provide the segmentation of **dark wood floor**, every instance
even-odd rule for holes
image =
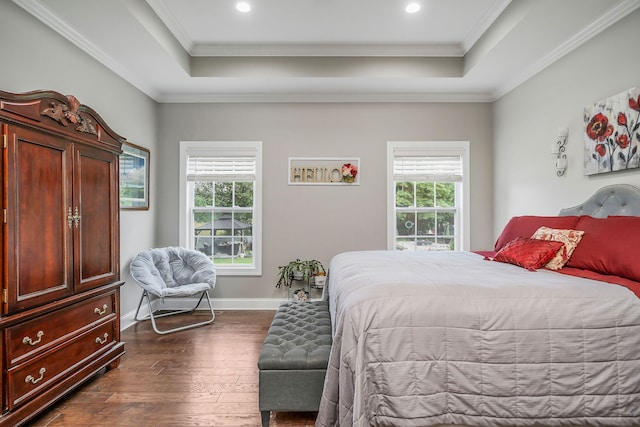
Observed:
[[[93,426],[179,426],[236,427],[261,425],[258,407],[258,379],[257,360],[260,349],[275,311],[216,311],[216,319],[211,325],[166,335],[156,335],[148,321],[139,323],[122,332],[122,340],[126,342],[126,353],[118,368],[99,375],[35,420],[30,426]],[[316,413],[273,413],[270,426],[313,426],[316,418]],[[168,322],[185,321],[174,316],[161,321]]]

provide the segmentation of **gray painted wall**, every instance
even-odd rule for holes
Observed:
[[[221,277],[214,296],[221,298],[279,298],[282,292],[273,287],[277,266],[295,257],[316,257],[327,264],[333,255],[343,250],[385,249],[385,145],[388,140],[471,140],[472,212],[471,249],[488,248],[511,215],[554,214],[562,207],[579,203],[596,189],[607,184],[625,182],[640,185],[640,170],[588,177],[582,174],[583,144],[583,107],[639,84],[640,57],[633,54],[633,41],[640,39],[640,12],[635,12],[492,104],[189,104],[158,105],[12,3],[0,1],[0,49],[3,59],[0,88],[16,92],[46,88],[73,95],[99,112],[112,127],[134,143],[151,148],[151,209],[147,211],[121,211],[122,275],[128,282],[123,291],[123,314],[134,309],[139,292],[126,273],[130,259],[143,247],[177,244],[177,157],[179,140],[262,140],[264,144],[264,260],[262,277]],[[289,187],[286,182],[288,156],[344,156],[361,157],[362,185],[358,187]],[[569,127],[568,168],[565,177],[556,177],[550,147],[560,126]]]
[[[138,145],[151,149],[151,203],[156,202],[155,183],[155,155],[157,151],[156,138],[157,120],[156,103],[56,33],[41,23],[11,1],[0,1],[0,55],[3,59],[0,74],[0,89],[12,92],[23,92],[41,89],[52,90],[62,93],[76,96],[80,102],[91,107],[100,114],[113,130]],[[138,251],[154,245],[154,210],[153,205],[149,211],[121,211],[121,278],[127,282],[122,288],[121,301],[122,312],[127,313],[135,309],[140,293],[138,286],[134,284],[128,273],[128,263]]]
[[[494,196],[494,234],[498,235],[511,216],[527,214],[555,215],[561,208],[579,204],[601,186],[617,183],[627,183],[640,186],[640,170],[585,176],[583,172],[584,145],[584,108],[598,101],[640,85],[640,56],[635,53],[635,45],[640,38],[640,11],[636,11],[597,36],[494,103]],[[566,152],[569,164],[564,177],[557,177],[554,169],[555,159],[549,149],[555,140],[559,126],[570,128]]]
[[[280,104],[162,104],[159,108],[159,141],[158,168],[163,171],[159,177],[157,244],[162,245],[178,244],[178,172],[179,140],[263,140],[263,277],[220,277],[213,295],[217,298],[281,298],[284,292],[274,288],[277,266],[299,257],[319,259],[327,266],[332,256],[343,251],[386,248],[386,143],[390,140],[469,140],[471,148],[471,249],[492,248],[492,104],[463,103],[347,104],[284,103]],[[342,157],[361,157],[361,186],[287,186],[288,157]]]

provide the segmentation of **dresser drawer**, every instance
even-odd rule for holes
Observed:
[[[74,369],[82,367],[83,363],[103,352],[114,345],[116,322],[113,320],[85,332],[67,344],[47,352],[7,371],[7,388],[9,411],[23,402],[72,373]]]
[[[63,342],[71,336],[81,330],[113,317],[115,312],[115,294],[111,293],[86,300],[6,329],[7,357],[10,367],[27,358]]]

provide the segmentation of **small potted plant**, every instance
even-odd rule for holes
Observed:
[[[325,269],[321,262],[317,260],[307,260],[309,261],[304,261],[305,265],[303,271],[303,280],[307,280],[320,274],[325,274]]]
[[[326,275],[325,271],[318,271],[316,276],[315,277],[315,288],[319,289],[323,289],[325,285],[326,281]]]
[[[297,259],[283,266],[279,266],[279,271],[277,279],[276,287],[280,287],[282,285],[290,287],[294,280],[303,280],[307,281],[312,277],[319,272],[326,272],[321,262],[316,260],[303,260]]]
[[[280,287],[282,285],[289,287],[294,280],[301,280],[302,276],[302,269],[301,271],[302,262],[299,258],[283,266],[279,266],[279,271],[277,279],[276,287]],[[298,279],[295,277],[299,277]]]

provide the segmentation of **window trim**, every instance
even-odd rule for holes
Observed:
[[[387,141],[387,250],[395,250],[395,191],[394,168],[394,150],[399,149],[408,149],[423,152],[425,156],[434,155],[461,155],[463,174],[461,185],[462,189],[461,200],[455,202],[459,204],[460,231],[459,238],[461,239],[459,248],[468,252],[470,245],[470,145],[469,141]]]
[[[262,276],[262,145],[262,141],[180,141],[179,199],[179,244],[184,247],[189,247],[190,225],[188,209],[189,203],[189,197],[193,197],[187,185],[188,156],[196,154],[207,155],[226,155],[230,156],[250,152],[255,154],[256,165],[253,222],[252,226],[254,266],[243,266],[226,267],[217,263],[216,271],[219,276]]]

